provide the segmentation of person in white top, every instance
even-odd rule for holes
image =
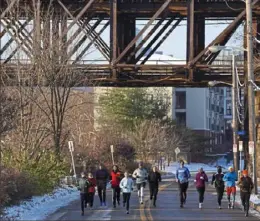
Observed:
[[[133,177],[136,178],[136,183],[138,191],[138,196],[140,199],[140,203],[143,204],[144,193],[144,189],[146,185],[146,181],[148,176],[147,170],[143,167],[143,163],[141,161],[139,164],[139,168],[136,169],[133,174]]]
[[[120,185],[121,190],[122,188],[123,196],[123,204],[124,208],[126,205],[126,213],[129,214],[130,201],[131,193],[133,190],[133,182],[132,178],[130,178],[128,173],[127,170],[124,174],[125,177],[121,180]]]

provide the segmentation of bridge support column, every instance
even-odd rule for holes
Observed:
[[[58,63],[59,57],[59,45],[60,45],[58,41],[57,41],[59,38],[59,16],[55,10],[54,13],[52,16],[52,37],[51,35],[52,41],[52,45],[51,47],[53,59],[54,62]]]
[[[136,33],[136,25],[135,18],[131,17],[119,16],[118,25],[118,53],[120,54],[135,37]],[[129,54],[130,54],[134,51],[135,47],[134,45],[133,47],[129,49]],[[135,57],[134,57],[127,63],[133,64],[135,61]],[[124,56],[121,61],[121,63],[126,63],[126,56]]]
[[[67,34],[64,34],[64,35],[60,37],[60,43],[61,57],[61,61],[62,63],[66,60],[68,59],[67,42]],[[61,25],[61,33],[65,33],[65,32],[67,29],[67,15],[65,13],[61,13],[60,15]]]
[[[115,65],[114,67],[114,63],[117,58],[118,53],[117,48],[117,44],[118,38],[117,40],[118,34],[118,25],[117,21],[118,21],[117,9],[118,5],[117,0],[111,0],[110,3],[110,50],[111,48],[110,55],[110,62],[112,65],[112,78],[116,79],[117,77],[117,71]]]
[[[194,57],[194,27],[195,29],[194,22],[194,12],[195,4],[194,0],[190,0],[187,4],[188,4],[187,9],[187,40],[186,57],[186,58],[188,64]],[[188,73],[188,77],[190,81],[193,81],[194,75],[194,70],[191,68],[189,68]]]
[[[201,17],[194,14],[195,4],[194,0],[190,0],[188,3],[188,7],[187,8],[188,12],[187,19],[187,47],[186,58],[188,63],[194,59],[200,52],[204,50],[205,46],[205,17]],[[188,76],[191,81],[196,79],[197,76],[194,76],[194,71],[191,66],[191,68],[187,71],[189,72],[189,76]]]

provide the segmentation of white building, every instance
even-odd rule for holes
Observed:
[[[209,143],[210,144],[208,151],[211,152],[213,147],[223,144],[224,133],[225,128],[224,113],[224,88],[213,87],[215,88],[175,88],[173,91],[173,117],[178,123],[182,124],[204,136],[211,138]]]

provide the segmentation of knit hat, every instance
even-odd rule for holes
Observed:
[[[227,169],[232,170],[233,170],[233,167],[231,166]]]
[[[243,170],[242,173],[244,175],[248,175],[248,170]]]

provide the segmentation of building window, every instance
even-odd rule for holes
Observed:
[[[186,92],[184,91],[177,91],[176,94],[176,109],[186,109]]]
[[[226,97],[231,97],[231,87],[227,87],[226,90]]]
[[[226,115],[232,115],[232,101],[231,100],[227,100],[226,103]]]
[[[183,112],[180,112],[176,113],[176,120],[177,124],[182,124],[180,125],[186,126],[186,112],[182,113]]]

